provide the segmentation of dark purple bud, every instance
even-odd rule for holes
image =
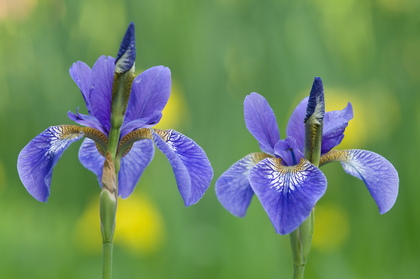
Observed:
[[[310,94],[304,122],[305,122],[312,116],[320,122],[323,120],[325,112],[325,108],[324,93],[322,81],[320,77],[315,77],[314,80]]]
[[[116,60],[116,67],[115,71],[120,74],[126,72],[132,68],[134,64],[136,57],[135,31],[135,27],[133,22],[131,22],[127,29],[127,30],[121,44]]]

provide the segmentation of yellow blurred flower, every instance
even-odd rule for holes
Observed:
[[[158,250],[164,242],[164,223],[162,217],[150,199],[143,193],[140,195],[134,193],[128,198],[123,200],[119,200],[116,219],[117,219],[116,229],[114,237],[114,244],[132,252],[144,254],[152,253]],[[99,200],[95,199],[89,205],[78,221],[75,227],[74,238],[80,249],[87,253],[100,253],[102,248],[102,241],[100,229],[99,208]]]
[[[342,208],[335,204],[317,204],[315,211],[315,219],[313,240],[312,244],[314,248],[325,251],[329,251],[337,249],[343,245],[349,234],[349,225],[348,218],[346,212]]]

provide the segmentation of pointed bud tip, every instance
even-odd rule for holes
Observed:
[[[325,112],[324,92],[322,80],[320,77],[315,77],[314,80],[310,94],[307,109],[306,111],[305,122],[315,113],[317,119],[323,119]]]
[[[131,22],[128,27],[120,46],[120,48],[116,60],[116,67],[115,71],[118,73],[122,73],[126,72],[132,68],[134,64],[136,57],[135,31],[135,26],[133,22]]]

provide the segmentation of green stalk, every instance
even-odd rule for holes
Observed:
[[[107,242],[103,242],[103,279],[111,279],[112,277],[112,268],[113,250],[113,244],[112,242],[108,243]]]
[[[114,80],[111,119],[111,128],[109,136],[105,163],[104,164],[102,179],[102,190],[100,198],[100,206],[101,228],[103,243],[103,279],[112,279],[113,245],[113,238],[115,230],[118,190],[118,174],[120,167],[120,158],[117,154],[120,138],[120,129],[122,125],[130,91],[132,82],[134,78],[133,69],[123,74],[116,73]]]
[[[290,239],[292,251],[294,268],[294,274],[293,279],[303,279],[307,260],[309,253],[311,245],[313,232],[314,216],[314,210],[312,210],[310,216],[294,231],[290,235]]]
[[[313,208],[308,218],[294,231],[290,235],[290,239],[293,257],[294,267],[294,279],[303,279],[307,260],[310,250],[312,241],[314,222],[314,208]],[[316,111],[309,117],[305,120],[305,158],[318,167],[320,160],[322,136],[323,120],[323,109],[321,115],[317,115]]]

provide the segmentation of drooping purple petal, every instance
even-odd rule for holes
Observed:
[[[353,117],[353,112],[351,103],[347,103],[349,104],[342,110],[331,111],[326,113],[324,119],[323,132],[322,141],[321,154],[325,154],[340,143],[344,137],[344,133],[345,129],[348,125],[348,123]]]
[[[192,140],[184,135],[173,130],[154,130],[152,135],[158,149],[164,153],[168,159],[173,169],[178,186],[179,191],[184,201],[185,206],[189,206],[198,202],[204,194],[208,187],[213,176],[213,171],[207,156],[201,147]]]
[[[79,110],[77,109],[75,114],[69,111],[68,113],[68,117],[72,120],[81,125],[89,127],[94,128],[100,131],[106,135],[109,132],[107,131],[106,131],[100,122],[94,117],[89,115],[81,114],[77,111]]]
[[[83,142],[79,150],[79,160],[85,168],[91,171],[96,175],[99,185],[102,185],[102,175],[105,159],[98,151],[96,145],[94,141],[88,138],[86,138]]]
[[[128,27],[121,44],[116,60],[116,72],[121,74],[126,72],[132,68],[134,64],[136,57],[135,31],[135,27],[133,22],[131,22]]]
[[[340,161],[344,170],[349,174],[362,180],[365,184],[376,203],[381,214],[385,213],[392,208],[398,195],[399,181],[398,173],[394,167],[390,162],[380,155],[370,151],[353,149],[351,150],[334,150],[321,157],[321,165],[333,161]]]
[[[261,150],[274,156],[274,147],[277,142],[280,138],[275,115],[265,98],[257,93],[252,93],[246,97],[244,103],[244,113],[245,123],[247,128],[252,135],[256,138],[259,143]]]
[[[165,106],[169,98],[171,85],[171,74],[169,68],[162,66],[156,66],[145,71],[135,78],[132,85],[132,90],[130,96],[124,121],[124,125],[127,125],[131,121],[139,119],[149,119],[157,113],[155,112],[161,112]]]
[[[293,137],[295,140],[297,145],[302,152],[304,152],[305,138],[305,126],[304,121],[309,98],[307,97],[301,101],[292,113],[290,117],[287,125],[286,132],[287,137]]]
[[[36,199],[43,202],[46,202],[50,193],[50,187],[53,169],[60,157],[72,142],[76,141],[83,137],[83,134],[79,132],[70,132],[63,126],[52,126],[47,129],[37,136],[26,145],[19,154],[17,166],[19,175],[22,182],[29,193]]]
[[[145,169],[149,164],[152,160],[154,155],[154,148],[153,141],[149,139],[146,139],[135,142],[130,150],[126,156],[122,157],[120,170],[118,176],[118,193],[122,198],[126,198],[132,193],[142,174]]]
[[[260,161],[268,156],[266,153],[259,152],[261,153],[251,153],[234,164],[220,176],[216,183],[216,194],[219,201],[229,212],[238,217],[243,217],[246,213],[254,193],[251,187],[248,179],[249,171]]]
[[[266,158],[258,163],[250,172],[249,178],[251,186],[269,217],[277,233],[284,234],[288,234],[295,230],[309,215],[312,209],[325,192],[327,183],[325,176],[320,170],[304,158],[298,165],[289,167],[282,165],[281,159],[277,158]]]

